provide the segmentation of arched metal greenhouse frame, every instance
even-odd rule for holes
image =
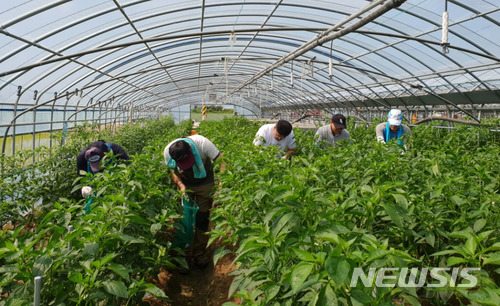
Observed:
[[[497,116],[500,109],[500,45],[495,35],[500,32],[500,2],[484,0],[456,0],[424,1],[418,0],[332,1],[322,0],[224,1],[220,0],[178,1],[115,0],[51,1],[14,1],[4,3],[0,12],[1,19],[0,94],[2,153],[16,152],[15,135],[31,135],[34,149],[38,133],[66,129],[88,122],[111,126],[144,118],[166,115],[187,106],[206,104],[233,105],[249,116],[270,118],[279,113],[287,116],[319,109],[327,113],[338,111],[367,118],[393,107],[400,107],[409,114],[461,114],[477,121],[483,116]],[[443,22],[443,11],[449,13],[449,22]]]

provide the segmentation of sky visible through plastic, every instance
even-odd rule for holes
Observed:
[[[205,1],[205,7],[201,1],[116,1],[89,0],[69,1],[22,1],[5,1],[0,10],[2,25],[0,39],[0,100],[3,109],[18,102],[18,109],[48,102],[58,94],[55,105],[83,107],[99,101],[108,101],[110,107],[126,106],[161,111],[182,105],[206,103],[235,104],[256,113],[263,107],[317,104],[326,101],[345,107],[352,105],[369,105],[370,100],[388,101],[387,97],[409,97],[426,94],[414,88],[420,86],[434,94],[459,93],[466,103],[480,103],[463,94],[472,91],[484,91],[488,96],[486,102],[490,104],[500,86],[500,45],[495,35],[499,34],[500,7],[497,1],[472,0],[448,1],[450,51],[444,56],[441,48],[442,22],[445,1],[410,0],[351,33],[315,48],[282,65],[228,97],[226,95],[264,69],[374,1]],[[333,74],[330,79],[328,63],[332,57]],[[368,12],[343,26],[348,26],[369,14]],[[22,86],[22,96],[17,96],[18,86]],[[143,44],[142,39],[156,39]],[[69,54],[75,56],[56,61]],[[117,46],[99,51],[91,50]],[[22,66],[30,68],[15,71]],[[205,33],[200,41],[200,32]]]

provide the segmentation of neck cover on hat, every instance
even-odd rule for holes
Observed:
[[[195,162],[192,167],[193,169],[194,174],[194,178],[205,178],[207,175],[203,162],[196,146],[192,140],[188,138],[179,138],[181,139],[177,139],[173,142],[182,141],[180,140],[187,142],[190,146],[192,153],[194,156]],[[176,162],[171,156],[166,164],[167,164],[168,167],[174,169],[178,169],[178,167]]]
[[[387,121],[386,128],[385,141],[387,142],[391,139],[400,139],[404,132],[402,125],[400,125],[396,133],[395,134],[391,133],[391,131],[389,125],[391,125]],[[399,140],[398,145],[404,145],[403,141],[401,140]]]

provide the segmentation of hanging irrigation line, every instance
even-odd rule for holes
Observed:
[[[134,45],[141,44],[149,42],[175,40],[175,39],[192,37],[213,36],[231,33],[226,30],[221,31],[201,32],[187,34],[148,38],[119,44],[100,47],[84,51],[62,56],[52,59],[45,60],[37,63],[24,66],[0,73],[0,77],[12,74],[18,72],[28,70],[45,65],[61,61],[94,53],[98,53],[103,51],[117,49]],[[441,45],[441,42],[415,37],[414,36],[391,33],[385,33],[362,30],[357,30],[349,29],[350,32],[393,37],[399,38],[437,45]],[[262,32],[285,31],[299,31],[297,30],[317,31],[325,28],[299,28],[289,27],[287,28],[273,28],[265,29],[261,28],[237,29],[233,31],[236,33],[252,33],[256,31]],[[450,45],[450,49],[454,49],[500,62],[500,58],[495,56],[479,52],[469,49]],[[339,32],[342,32],[342,36],[347,34],[340,28]],[[402,2],[407,0],[398,0]],[[324,43],[322,40],[320,44]]]
[[[448,33],[449,19],[448,10],[447,12],[448,5],[447,0],[445,0],[445,8],[443,13],[442,22],[442,40],[441,44],[443,49],[442,51],[443,55],[445,55],[449,53],[449,48],[450,44],[448,41]]]
[[[364,13],[370,10],[377,5],[384,1],[380,1],[375,2],[354,14],[320,34],[315,38],[307,42],[295,50],[284,56],[277,61],[234,89],[230,94],[234,94],[246,86],[254,82],[271,71],[298,57],[320,45],[328,41],[339,38],[356,30],[392,9],[399,6],[407,0],[390,0],[390,1],[361,19],[341,30],[337,31],[340,27],[357,18]]]

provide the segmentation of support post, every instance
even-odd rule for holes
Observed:
[[[39,306],[40,304],[40,299],[41,285],[42,277],[40,276],[36,276],[34,280],[34,306]]]
[[[203,121],[206,120],[207,116],[207,107],[208,106],[204,105],[202,107],[202,119]]]
[[[71,233],[74,229],[75,228],[71,225],[69,225],[68,228],[68,233]],[[72,242],[71,239],[68,243],[68,249],[70,249],[71,251],[72,246]]]

